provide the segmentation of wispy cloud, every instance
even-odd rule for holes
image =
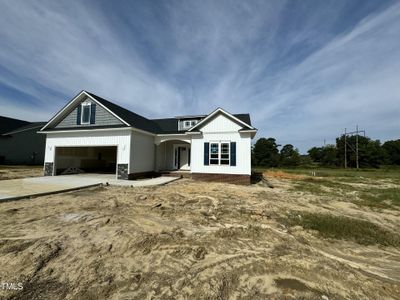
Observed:
[[[351,3],[347,1],[309,1],[305,2],[265,1],[205,1],[122,3],[117,7],[107,2],[73,1],[1,1],[0,6],[0,83],[2,114],[33,120],[48,118],[81,89],[87,89],[147,116],[159,117],[191,113],[207,113],[219,105],[235,113],[250,112],[255,126],[260,129],[259,136],[274,136],[282,143],[293,143],[303,151],[326,138],[331,143],[344,127],[352,127],[358,122],[373,138],[399,138],[400,92],[400,4],[390,2],[362,1]]]

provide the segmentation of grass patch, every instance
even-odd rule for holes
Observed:
[[[308,213],[306,214],[297,214],[289,217],[289,225],[293,226],[295,225],[299,225],[306,229],[317,230],[322,237],[327,238],[341,239],[354,241],[363,245],[370,245],[377,244],[385,246],[389,246],[400,247],[400,236],[368,221],[339,216],[335,216],[328,214],[314,214]]]
[[[310,193],[316,195],[330,195],[341,196],[345,192],[353,191],[355,188],[347,184],[343,184],[339,182],[329,179],[319,179],[311,177],[300,180],[297,180],[295,185],[290,190]]]
[[[358,196],[362,199],[358,204],[372,207],[383,208],[390,208],[394,206],[400,207],[400,188],[389,188],[383,189],[375,188],[371,188],[361,192]]]

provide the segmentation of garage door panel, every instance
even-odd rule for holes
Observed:
[[[85,172],[108,173],[116,173],[117,150],[117,146],[107,146],[103,147],[57,147],[55,160],[56,162],[56,173],[59,174],[63,173],[66,169],[76,168]]]

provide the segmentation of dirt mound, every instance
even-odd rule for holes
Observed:
[[[282,172],[268,172],[267,176],[276,175],[275,180],[284,183],[273,189],[256,185],[247,187],[226,184],[194,182],[190,180],[183,180],[164,186],[145,188],[105,187],[0,204],[0,275],[2,282],[22,283],[23,290],[0,290],[0,298],[8,299],[262,299],[395,299],[400,293],[400,252],[398,248],[375,244],[364,246],[354,241],[324,237],[311,226],[290,225],[289,217],[294,211],[304,219],[304,212],[328,212],[333,215],[346,215],[361,219],[371,219],[382,227],[399,232],[400,216],[398,210],[387,213],[364,210],[355,206],[336,205],[341,198],[332,200],[305,193],[301,197],[289,188],[294,185],[289,179],[303,177]]]
[[[270,170],[263,173],[263,175],[267,178],[286,179],[293,179],[302,180],[308,178],[310,178],[310,176],[302,175],[298,174],[294,174],[281,171],[272,171]]]

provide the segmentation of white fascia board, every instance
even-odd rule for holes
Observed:
[[[98,101],[93,97],[85,91],[82,92],[89,97],[91,99],[98,104],[103,108],[114,116],[126,125],[129,126],[131,126],[132,125],[128,123],[120,117],[110,110],[105,106]]]
[[[113,112],[109,110],[109,109],[99,102],[85,91],[83,90],[76,96],[65,106],[42,128],[41,129],[42,132],[60,116],[81,98],[82,94],[88,97],[95,102],[114,116],[126,125],[131,126],[130,124],[125,121]]]
[[[154,136],[155,136],[155,134],[145,131],[136,128],[130,127],[118,127],[114,128],[108,128],[92,129],[68,130],[64,130],[38,131],[37,133],[47,134],[48,133],[67,133],[74,132],[72,133],[83,132],[91,132],[104,131],[129,130],[138,132],[149,135]]]
[[[168,136],[179,135],[177,136],[181,135],[184,136],[182,135],[186,135],[186,133],[171,133],[169,134],[157,134],[155,135],[160,137],[164,136]]]
[[[139,132],[145,134],[152,136],[157,136],[156,134],[146,131],[133,127],[128,128],[131,129],[133,131]]]
[[[84,91],[82,91],[77,95],[65,106],[52,118],[50,119],[48,123],[46,123],[44,127],[40,130],[42,131],[46,128],[55,120],[66,110],[74,103],[75,103],[77,99],[81,97],[82,94],[84,94]],[[86,93],[85,94],[86,96]]]
[[[63,133],[71,133],[84,132],[88,132],[107,131],[111,131],[128,130],[132,130],[132,128],[130,127],[119,127],[115,128],[109,128],[93,129],[89,129],[71,130],[60,130],[40,131],[36,133],[40,133],[46,134],[50,133],[52,134]]]
[[[253,129],[255,128],[237,118],[233,115],[226,111],[221,108],[217,108],[216,110],[211,113],[205,118],[194,126],[188,130],[189,132],[193,130],[195,128],[206,122],[219,112],[224,114],[231,118],[237,122],[247,127],[248,128]]]

